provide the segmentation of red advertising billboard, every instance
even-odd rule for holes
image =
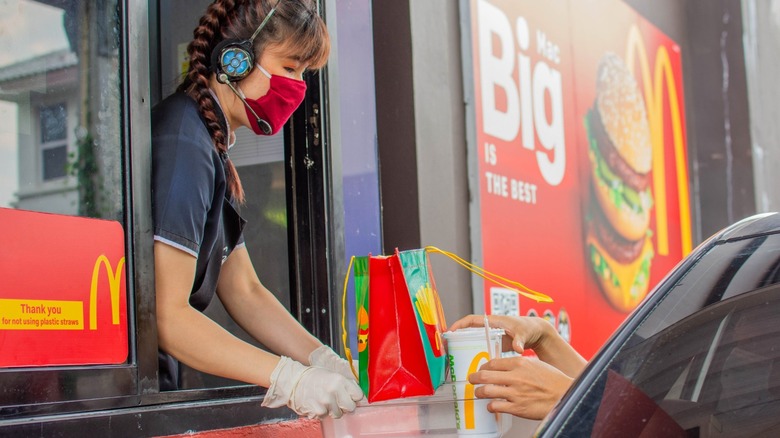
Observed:
[[[547,318],[585,356],[589,358],[662,277],[692,249],[681,55],[679,45],[624,3],[617,0],[470,0],[472,69],[476,160],[478,173],[473,189],[478,195],[479,246],[484,267],[512,278],[554,298],[554,303],[536,303],[484,283],[484,307],[491,314],[535,315]]]
[[[124,231],[118,222],[0,208],[0,306],[0,367],[19,367],[57,365],[117,364],[126,362],[128,350],[127,308]]]

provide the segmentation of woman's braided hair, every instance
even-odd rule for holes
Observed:
[[[209,81],[214,71],[211,65],[212,50],[224,39],[248,40],[272,8],[276,5],[275,13],[254,41],[255,59],[259,60],[264,47],[270,44],[277,44],[292,53],[311,69],[321,68],[327,60],[330,48],[329,37],[324,23],[316,11],[315,0],[217,0],[210,4],[193,33],[193,40],[188,44],[189,69],[177,91],[185,92],[196,101],[219,154],[227,154],[229,136],[215,110],[217,103],[209,88]],[[227,160],[225,169],[229,194],[240,203],[244,203],[244,192],[236,169],[231,160]]]

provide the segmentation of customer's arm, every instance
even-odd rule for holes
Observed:
[[[505,329],[503,351],[509,351],[513,350],[521,353],[527,349],[533,350],[539,359],[553,366],[571,378],[576,378],[584,368],[587,362],[575,349],[558,334],[552,324],[541,318],[535,317],[520,317],[489,315],[488,319],[490,327]],[[484,315],[469,315],[457,321],[449,327],[449,331],[469,327],[484,327]]]

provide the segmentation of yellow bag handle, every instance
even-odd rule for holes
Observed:
[[[348,334],[346,325],[347,293],[349,276],[351,271],[355,256],[351,256],[344,280],[342,300],[342,316],[341,320],[342,336],[342,341],[344,348],[346,359],[350,366],[352,372],[356,379],[359,379],[358,372],[355,370],[350,349],[347,340]]]
[[[448,257],[471,272],[485,279],[538,302],[553,302],[552,298],[542,293],[529,288],[518,282],[507,279],[501,276],[486,270],[472,263],[467,261],[455,254],[438,248],[434,246],[426,246],[424,249],[432,253],[439,253]]]

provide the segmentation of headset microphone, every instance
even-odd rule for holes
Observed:
[[[272,129],[269,123],[265,120],[260,117],[255,111],[246,101],[244,97],[234,86],[230,81],[223,81],[218,73],[217,77],[219,82],[225,83],[242,102],[249,111],[253,114],[257,121],[258,125],[265,135],[269,135],[272,133]]]
[[[230,39],[224,40],[217,45],[212,52],[212,65],[216,71],[216,77],[219,82],[228,85],[255,117],[261,129],[266,135],[270,135],[272,131],[270,124],[265,120],[259,117],[255,111],[250,107],[241,93],[234,87],[233,83],[242,80],[250,74],[255,64],[254,55],[254,40],[275,12],[280,0],[278,0],[249,39],[244,40]]]

